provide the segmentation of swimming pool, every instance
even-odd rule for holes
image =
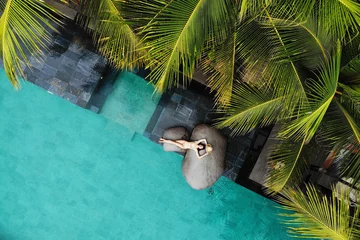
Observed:
[[[24,83],[21,91],[15,92],[6,79],[4,72],[0,69],[0,131],[1,135],[0,152],[0,239],[5,240],[45,239],[49,240],[80,239],[157,239],[203,239],[210,240],[221,239],[262,240],[289,239],[283,226],[277,221],[278,205],[222,177],[213,188],[203,191],[192,190],[186,183],[181,173],[181,156],[163,151],[161,147],[133,131],[102,116],[76,106],[29,83]]]
[[[154,87],[142,78],[128,71],[123,71],[118,74],[112,91],[107,98],[105,103],[100,112],[101,115],[110,120],[125,126],[129,129],[139,133],[143,133],[160,99],[160,95],[154,93]]]

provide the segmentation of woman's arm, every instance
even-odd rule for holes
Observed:
[[[160,139],[162,140],[158,142],[163,143],[167,143],[175,145],[180,148],[183,149],[185,149],[183,145],[183,144],[180,143],[176,141],[164,139]]]
[[[196,144],[203,143],[206,145],[207,144],[207,140],[205,139],[201,139],[194,142],[198,143]]]

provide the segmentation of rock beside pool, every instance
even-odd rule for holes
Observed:
[[[170,128],[165,131],[163,137],[164,139],[175,140],[186,140],[188,141],[190,136],[189,132],[183,127],[173,127],[175,128]],[[166,143],[164,143],[163,146],[164,150],[168,152],[186,152],[186,150],[180,148],[172,144]]]
[[[188,150],[185,156],[184,160],[182,164],[182,171],[185,178],[189,185],[193,188],[198,190],[205,189],[213,185],[222,174],[224,172],[225,162],[226,149],[227,145],[227,139],[217,130],[205,124],[202,124],[195,127],[191,137],[191,141],[194,141],[202,139],[206,139],[208,143],[212,145],[213,151],[208,155],[200,159],[197,157],[196,152],[192,150]]]

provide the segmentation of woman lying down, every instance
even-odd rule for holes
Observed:
[[[175,145],[180,148],[186,150],[190,149],[196,152],[198,158],[200,159],[208,155],[209,154],[213,151],[213,148],[210,143],[209,145],[206,140],[207,139],[201,139],[197,141],[191,142],[189,142],[185,140],[169,140],[162,138],[160,138],[159,143],[166,143]]]

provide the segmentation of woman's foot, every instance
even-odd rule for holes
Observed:
[[[166,139],[160,138],[158,142],[161,143],[163,143],[165,140]]]

